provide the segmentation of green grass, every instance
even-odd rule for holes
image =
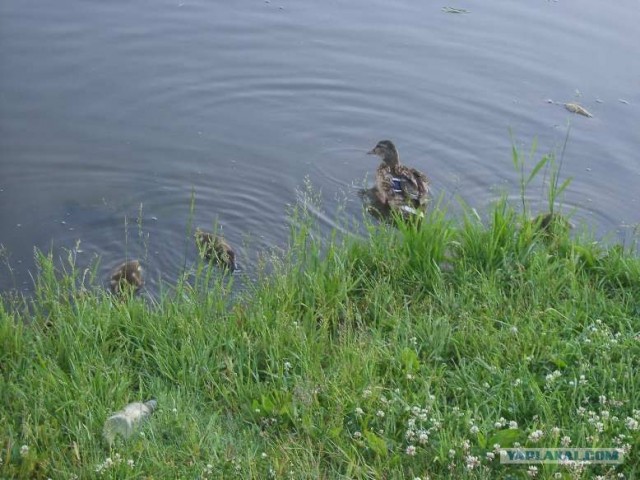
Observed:
[[[367,236],[321,239],[303,208],[299,210],[288,254],[271,262],[251,288],[233,295],[231,279],[201,265],[194,281],[180,281],[155,304],[133,298],[120,302],[93,287],[90,276],[75,270],[72,259],[63,273],[49,256],[40,256],[35,295],[23,303],[5,301],[0,310],[0,478],[368,478],[529,478],[527,466],[502,465],[486,456],[495,446],[558,447],[569,438],[571,447],[620,447],[629,453],[620,466],[538,465],[537,478],[640,477],[640,261],[633,248],[607,247],[582,234],[570,237],[566,230],[539,232],[526,214],[501,201],[482,220],[469,208],[461,218],[451,219],[438,204],[420,225],[367,226]],[[157,397],[159,407],[139,433],[109,449],[100,434],[106,417],[129,402],[144,400]]]

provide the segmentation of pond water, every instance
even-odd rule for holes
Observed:
[[[333,213],[343,204],[348,215],[360,216],[362,206],[355,192],[375,170],[378,160],[364,153],[385,137],[396,142],[403,161],[428,173],[436,193],[452,199],[458,196],[482,212],[505,188],[517,196],[517,175],[510,160],[510,128],[519,145],[528,148],[537,136],[539,152],[559,151],[571,126],[561,174],[574,179],[565,196],[566,211],[573,213],[574,223],[586,222],[600,234],[617,239],[630,239],[640,208],[640,6],[636,0],[605,2],[595,0],[452,2],[349,0],[127,1],[0,1],[0,241],[11,266],[0,271],[0,290],[32,288],[33,246],[62,255],[81,241],[77,261],[82,265],[101,255],[101,278],[126,255],[143,258],[152,290],[160,278],[171,281],[196,258],[195,248],[186,234],[194,198],[193,225],[210,226],[217,221],[231,244],[240,245],[240,263],[250,271],[257,252],[286,246],[288,235],[287,209],[307,177],[322,194],[326,213],[318,214],[327,229],[335,226]],[[547,100],[579,103],[593,113],[593,119],[574,114]],[[542,211],[546,201],[539,181],[528,192],[531,203]],[[467,10],[448,14],[445,6]]]

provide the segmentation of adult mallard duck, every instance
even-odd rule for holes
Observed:
[[[129,290],[137,291],[144,285],[143,272],[139,260],[131,260],[123,263],[116,268],[112,273],[110,279],[110,289],[113,294],[118,295],[125,293]]]
[[[223,237],[207,232],[205,232],[198,228],[195,233],[196,244],[202,257],[232,271],[236,269],[235,257],[235,253]]]
[[[392,211],[396,210],[405,216],[409,214],[420,214],[424,210],[429,199],[429,182],[427,176],[416,169],[401,165],[398,152],[394,144],[388,140],[382,140],[367,154],[378,155],[383,160],[376,172],[376,194],[380,202]]]

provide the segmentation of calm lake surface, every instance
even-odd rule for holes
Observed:
[[[33,246],[63,256],[79,242],[78,263],[86,266],[96,254],[101,257],[101,280],[126,255],[143,259],[149,287],[155,289],[160,278],[170,282],[196,261],[196,249],[186,237],[192,194],[195,201],[192,224],[210,228],[217,220],[230,243],[237,245],[244,271],[251,271],[257,252],[286,247],[289,227],[287,212],[307,176],[323,197],[322,223],[329,232],[341,204],[348,215],[359,217],[362,207],[356,191],[375,170],[378,160],[364,154],[380,139],[393,139],[405,163],[427,172],[437,195],[459,196],[482,212],[505,189],[517,196],[517,176],[510,159],[510,128],[519,145],[528,148],[537,136],[539,152],[560,151],[570,122],[570,136],[561,173],[574,179],[565,197],[566,212],[573,212],[573,223],[585,222],[602,236],[625,241],[640,220],[640,5],[637,0],[437,2],[361,0],[117,1],[0,1],[0,240],[13,270],[0,268],[0,290],[32,288]],[[586,119],[548,101],[580,103],[595,116]],[[546,204],[540,181],[528,191],[533,207],[543,210]],[[445,13],[447,6],[469,10],[465,13]]]

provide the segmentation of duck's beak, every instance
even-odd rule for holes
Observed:
[[[366,153],[369,155],[374,155],[376,154],[375,149],[376,148],[374,148]]]

